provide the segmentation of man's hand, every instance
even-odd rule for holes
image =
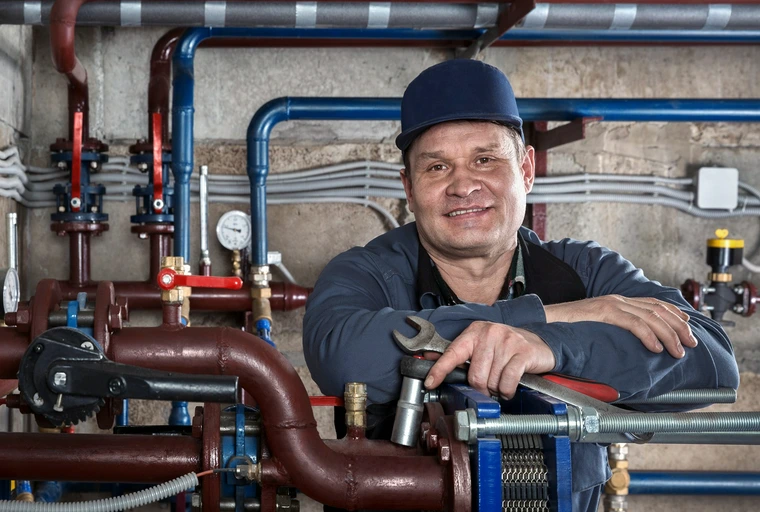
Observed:
[[[510,398],[514,395],[520,379],[524,373],[545,373],[553,370],[556,363],[553,352],[538,336],[528,331],[502,324],[480,321],[476,321],[463,331],[451,344],[432,367],[424,384],[427,389],[436,388],[453,369],[469,360],[468,381],[472,387],[486,394],[499,395]]]
[[[545,306],[547,323],[558,322],[597,321],[617,326],[627,330],[639,338],[645,347],[653,352],[659,353],[663,351],[663,346],[674,358],[682,358],[685,354],[683,346],[692,348],[697,346],[697,341],[688,325],[689,315],[683,312],[673,305],[653,298],[630,298],[617,295],[608,295],[574,302]]]

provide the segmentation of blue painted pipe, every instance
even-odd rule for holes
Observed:
[[[284,97],[269,101],[256,112],[249,124],[247,139],[247,172],[250,180],[251,196],[252,238],[251,265],[256,266],[267,265],[266,179],[269,172],[269,137],[274,126],[283,121],[299,119],[304,120],[398,120],[400,116],[400,99],[390,98],[292,98]]]
[[[248,37],[293,39],[300,38],[406,40],[474,40],[482,31],[461,31],[394,29],[345,29],[209,28],[188,28],[177,44],[173,58],[173,112],[172,123],[173,151],[172,166],[176,187],[174,254],[189,261],[190,245],[189,215],[190,203],[190,177],[193,171],[194,63],[195,51],[203,40],[210,38]],[[289,119],[398,119],[398,99],[314,99],[292,98],[270,101],[256,113],[248,128],[248,173],[251,178],[251,194],[254,238],[260,241],[252,252],[251,261],[256,266],[267,265],[266,238],[265,181],[268,174],[268,139],[271,128],[278,122]],[[569,120],[585,116],[602,116],[609,121],[757,121],[757,101],[748,100],[523,100],[517,102],[525,120]],[[548,31],[512,30],[503,35],[502,40],[563,40],[663,42],[737,42],[756,43],[760,41],[760,31],[584,31],[560,30]],[[387,102],[385,106],[367,107],[370,118],[352,110],[365,108],[364,102]],[[294,101],[315,101],[311,104],[295,105]],[[392,117],[388,112],[393,109],[397,111]],[[666,109],[669,115],[658,110]]]
[[[760,473],[749,473],[727,472],[723,473],[703,472],[660,472],[630,471],[631,480],[629,487],[629,494],[702,495],[760,495]]]

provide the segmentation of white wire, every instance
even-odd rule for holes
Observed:
[[[742,261],[742,266],[743,266],[752,273],[760,273],[760,266],[754,264],[745,258],[743,258]]]

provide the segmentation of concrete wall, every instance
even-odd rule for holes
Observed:
[[[252,114],[267,100],[284,95],[325,96],[400,96],[407,83],[421,70],[450,56],[446,52],[414,49],[202,50],[196,58],[196,165],[208,164],[212,172],[244,174],[245,164],[245,131]],[[507,72],[519,97],[691,97],[760,98],[760,49],[747,47],[701,48],[600,48],[490,49],[484,59]],[[549,159],[549,174],[600,172],[686,176],[702,165],[738,166],[742,180],[760,187],[756,163],[760,154],[760,137],[754,125],[634,123],[592,124],[586,140],[553,150]],[[552,205],[548,208],[548,236],[593,239],[623,253],[653,278],[675,287],[688,278],[704,279],[708,268],[704,263],[705,239],[721,226],[747,239],[748,255],[760,261],[755,249],[760,243],[756,219],[705,221],[661,207],[602,204]],[[83,29],[77,31],[77,50],[91,77],[91,133],[111,144],[112,154],[125,154],[127,145],[147,135],[146,88],[150,48],[163,31],[155,29]],[[273,206],[269,211],[270,248],[284,254],[284,261],[301,285],[312,286],[322,268],[332,257],[351,246],[364,244],[387,228],[374,212],[355,205]],[[392,143],[397,123],[285,123],[275,129],[271,159],[273,172],[366,158],[397,162],[400,158]],[[65,81],[51,67],[46,29],[35,29],[34,96],[32,122],[32,162],[46,165],[48,144],[66,133]],[[107,204],[111,230],[93,243],[93,279],[143,279],[147,268],[146,244],[128,233],[132,205]],[[644,447],[632,451],[632,467],[758,470],[758,450],[699,447]],[[66,241],[49,232],[49,210],[34,210],[28,217],[27,295],[41,277],[66,278]],[[756,319],[730,318],[738,323],[730,332],[744,376],[743,396],[756,396],[760,386],[755,374],[760,372]],[[318,392],[303,363],[300,344],[302,311],[275,314],[274,338],[298,370],[311,392]],[[716,503],[693,499],[668,501],[667,509],[711,510]],[[215,274],[229,272],[229,259],[216,242],[211,245]],[[631,510],[666,509],[666,501],[631,499]],[[224,314],[193,318],[196,324],[234,323],[239,320]],[[134,407],[133,418],[142,420],[166,414],[166,409]],[[756,500],[720,501],[730,510],[755,510]],[[244,205],[211,205],[211,226],[226,210]],[[132,325],[156,323],[154,315],[135,314]],[[329,414],[321,410],[318,419],[325,435],[330,435]],[[398,217],[405,217],[402,204],[388,202]],[[735,280],[752,279],[743,269],[736,269]],[[198,254],[198,237],[193,238],[192,257]],[[758,411],[757,401],[740,404]],[[193,224],[197,225],[197,210],[193,210]]]
[[[28,136],[31,125],[31,115],[32,31],[30,27],[10,26],[0,26],[0,151],[15,144],[25,150],[28,148]],[[20,209],[12,199],[0,197],[0,218],[2,222],[0,233],[0,268],[4,269],[8,267],[8,260],[6,248],[8,240],[5,225],[5,217],[7,212],[14,212]],[[27,423],[25,418],[17,412],[11,413],[6,407],[0,407],[0,431],[24,431]],[[0,381],[0,387],[5,388],[3,381]]]

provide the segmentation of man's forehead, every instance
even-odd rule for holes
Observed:
[[[417,156],[422,157],[438,158],[455,149],[459,151],[465,149],[469,151],[489,150],[508,150],[508,132],[509,128],[489,121],[453,121],[435,125],[423,133],[415,140],[411,149]]]

